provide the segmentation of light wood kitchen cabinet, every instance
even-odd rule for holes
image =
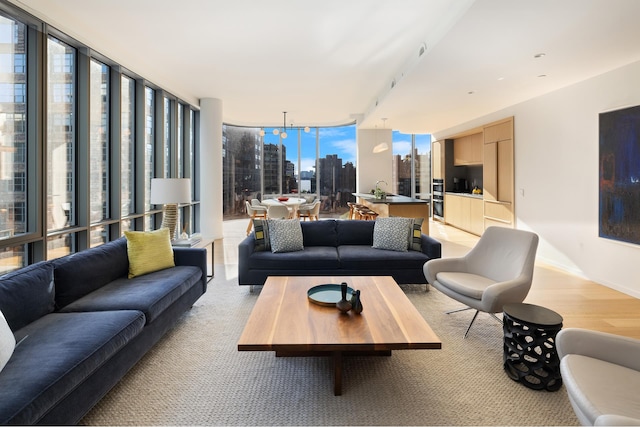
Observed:
[[[483,162],[483,134],[479,133],[473,134],[454,139],[454,166],[473,165],[481,165]]]
[[[483,185],[485,227],[492,225],[514,226],[514,164],[513,117],[484,127],[484,142]]]
[[[452,194],[445,194],[445,222],[455,227],[480,236],[484,231],[483,208],[483,202],[481,198],[471,197]]]
[[[482,235],[484,231],[484,224],[483,203],[483,199],[470,198],[470,227],[469,231],[474,234],[478,235]]]
[[[432,179],[444,179],[444,145],[445,141],[443,140],[441,141],[433,141],[432,144],[431,154],[432,160]]]

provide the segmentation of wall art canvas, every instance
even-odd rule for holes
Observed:
[[[599,114],[599,236],[605,238],[636,244],[640,244],[640,106],[637,106]]]

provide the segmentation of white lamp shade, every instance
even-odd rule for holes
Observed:
[[[150,199],[150,204],[172,204],[189,203],[192,201],[191,196],[191,182],[190,178],[155,178],[151,180]]]

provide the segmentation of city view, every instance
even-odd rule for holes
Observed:
[[[356,125],[320,128],[286,128],[286,139],[282,134],[282,129],[266,128],[254,128],[225,125],[223,129],[223,210],[225,219],[245,216],[244,202],[253,199],[261,200],[281,196],[298,195],[310,201],[317,198],[321,201],[321,213],[341,216],[348,210],[346,202],[355,200],[353,194],[356,190]],[[393,183],[389,183],[388,192],[429,200],[430,164],[430,135],[410,135],[393,132]]]

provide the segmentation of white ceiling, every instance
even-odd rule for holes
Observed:
[[[640,60],[640,0],[194,0],[9,0],[48,23],[182,99],[197,105],[200,98],[219,98],[223,101],[224,122],[243,125],[281,125],[287,110],[287,125],[341,125],[359,117],[364,128],[386,127],[405,132],[430,134],[636,61]],[[547,54],[536,60],[537,53]]]

